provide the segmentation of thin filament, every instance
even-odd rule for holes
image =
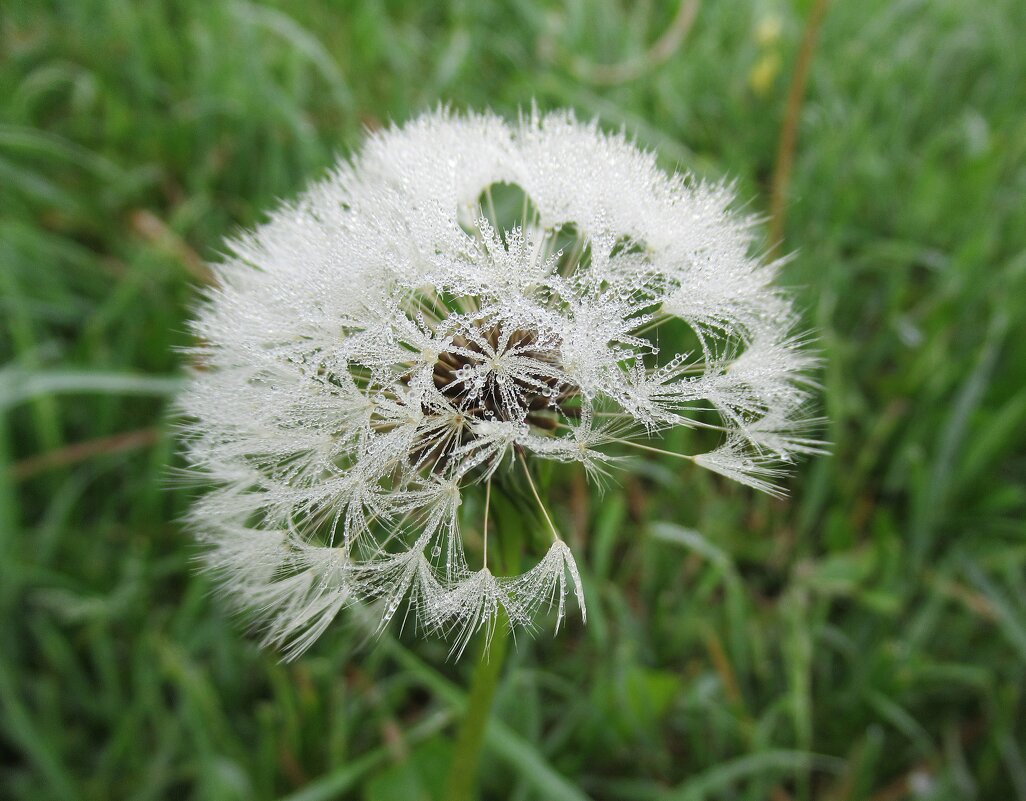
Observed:
[[[532,477],[524,455],[520,451],[519,457],[533,495],[548,525],[555,540],[562,543],[562,540],[555,526],[542,501]]]
[[[673,457],[689,461],[694,461],[695,457],[693,455],[683,454],[649,446],[636,442],[620,438],[610,438],[615,442],[632,447],[650,452]]]
[[[483,529],[483,569],[487,569],[488,553],[488,529],[491,483],[491,478],[489,478],[486,483],[485,503]]]

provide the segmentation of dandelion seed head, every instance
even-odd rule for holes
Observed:
[[[492,631],[501,610],[511,624],[530,628],[543,607],[563,621],[570,594],[585,612],[579,570],[546,511],[552,545],[519,576],[495,576],[487,563],[469,564],[461,507],[466,494],[522,465],[545,459],[580,464],[592,478],[608,475],[632,443],[677,425],[718,430],[722,443],[693,463],[769,493],[782,463],[818,450],[806,409],[815,386],[790,299],[773,284],[779,265],[753,256],[753,221],[735,213],[732,188],[660,170],[653,155],[568,113],[529,113],[512,123],[490,114],[456,114],[441,110],[371,135],[362,150],[253,230],[234,238],[193,324],[195,369],[179,406],[187,419],[185,448],[192,469],[215,485],[193,508],[190,522],[208,549],[205,558],[236,605],[257,615],[268,642],[295,656],[310,645],[340,611],[353,604],[373,604],[385,626],[397,615],[450,638],[458,655],[475,631]],[[671,321],[691,331],[694,347],[678,353],[652,335]]]

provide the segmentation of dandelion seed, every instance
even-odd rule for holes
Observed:
[[[532,477],[533,463],[545,459],[581,464],[592,478],[606,475],[630,444],[659,453],[643,440],[673,426],[713,429],[723,438],[710,453],[683,455],[700,467],[771,493],[781,463],[819,449],[804,411],[813,388],[790,300],[772,285],[778,266],[752,256],[752,220],[732,213],[730,188],[660,171],[652,155],[567,113],[529,113],[512,125],[490,114],[458,116],[442,110],[371,136],[361,153],[232,243],[194,323],[196,369],[179,403],[186,417],[186,453],[194,472],[216,486],[191,512],[191,524],[209,548],[205,558],[235,603],[263,621],[266,641],[295,656],[311,644],[339,612],[353,604],[373,604],[385,626],[403,607],[422,627],[450,637],[458,655],[476,630],[491,631],[501,609],[512,625],[532,627],[541,609],[553,609],[559,628],[571,593],[585,614],[578,568]],[[492,574],[502,532],[488,533],[488,493],[514,471],[524,471],[550,546],[519,577]],[[484,496],[483,558],[469,567],[460,508],[467,492]],[[672,320],[693,331],[694,347],[678,353],[658,334]]]

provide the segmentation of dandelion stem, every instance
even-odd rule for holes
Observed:
[[[468,697],[466,711],[458,732],[447,782],[446,801],[471,801],[475,796],[475,789],[485,729],[491,714],[492,703],[506,654],[509,636],[509,625],[505,611],[500,609],[496,617],[494,631],[485,639],[480,660],[475,666]]]
[[[500,607],[494,621],[483,630],[480,658],[474,668],[464,716],[461,721],[457,734],[446,786],[445,801],[472,801],[476,795],[475,788],[485,731],[507,651],[510,634],[510,624],[505,610]],[[520,510],[501,490],[492,505],[490,479],[486,484],[486,533],[488,514],[494,514],[494,522],[498,530],[498,543],[501,547],[493,555],[496,575],[509,575],[518,572],[519,566],[522,534],[524,526]]]

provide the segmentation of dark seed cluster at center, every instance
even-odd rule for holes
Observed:
[[[575,387],[559,387],[559,379],[552,375],[537,374],[530,383],[518,377],[510,380],[512,393],[505,393],[506,400],[512,394],[519,409],[509,409],[503,401],[504,394],[500,386],[501,377],[489,372],[484,385],[475,398],[472,379],[461,378],[461,371],[469,372],[490,357],[479,343],[457,335],[453,341],[453,348],[464,352],[447,351],[442,353],[435,365],[433,374],[435,386],[469,416],[482,419],[506,420],[517,419],[525,412],[528,424],[544,430],[553,430],[556,426],[559,412],[568,413],[566,401],[578,393]],[[531,346],[538,341],[538,333],[528,330],[516,330],[510,336],[504,350],[515,350],[524,357],[556,365],[556,359],[551,350],[532,350]],[[483,334],[493,353],[498,349],[502,334],[498,326],[494,326]]]
[[[501,383],[504,379],[493,372],[488,373],[483,385],[475,392],[474,378],[479,365],[488,362],[498,350],[503,338],[503,331],[496,325],[482,332],[482,338],[490,348],[486,350],[483,343],[458,336],[453,339],[451,349],[440,354],[433,370],[434,384],[467,419],[468,424],[475,420],[511,421],[524,419],[529,426],[546,431],[554,431],[561,416],[571,418],[579,416],[578,406],[569,403],[578,396],[578,388],[564,383],[554,374],[538,373],[529,382],[520,377],[510,378],[504,387]],[[422,462],[436,471],[444,469],[451,451],[474,438],[470,425],[465,425],[448,443],[426,444],[412,455],[415,461]],[[537,350],[530,347],[539,341],[538,332],[518,329],[511,334],[503,348],[506,352],[514,350],[521,356],[558,367],[558,354],[551,349],[540,345]]]

